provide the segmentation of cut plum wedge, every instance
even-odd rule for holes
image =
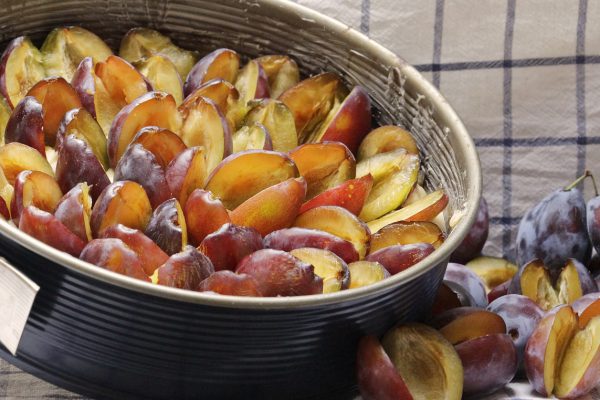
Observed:
[[[415,140],[409,132],[397,126],[387,125],[375,129],[368,133],[362,141],[359,147],[357,157],[360,162],[377,154],[389,152],[399,149],[404,149],[410,154],[419,155],[419,150]]]
[[[268,78],[270,93],[272,98],[277,98],[285,91],[298,83],[300,79],[300,75],[298,67],[295,61],[288,56],[280,55],[268,55],[257,58],[256,60],[264,70]]]
[[[70,82],[78,66],[85,57],[91,57],[94,63],[102,62],[112,55],[112,51],[103,40],[93,33],[79,26],[57,27],[49,33],[44,42],[41,49],[46,76],[59,76]]]
[[[350,273],[347,264],[341,258],[331,251],[314,248],[300,248],[289,251],[293,256],[309,264],[313,265],[315,274],[319,276],[323,281],[323,293],[334,293],[348,288],[350,281]]]
[[[101,163],[95,155],[92,149],[85,140],[79,138],[71,134],[61,139],[61,144],[58,150],[56,169],[56,179],[63,192],[68,192],[72,188],[81,182],[86,182],[91,186],[90,193],[94,201],[96,200],[105,187],[109,185],[110,181]],[[77,168],[73,168],[76,164]]]
[[[205,152],[204,147],[190,147],[177,155],[166,168],[166,181],[173,196],[177,198],[180,203],[185,205],[190,194],[195,190],[204,187],[207,176],[207,170]]]
[[[232,135],[233,147],[233,154],[241,151],[257,149],[258,150],[271,150],[273,149],[270,135],[264,125],[257,123],[255,123],[249,126],[243,126]]]
[[[131,63],[156,55],[160,55],[169,59],[176,67],[178,72],[182,79],[185,79],[199,57],[196,52],[186,50],[179,47],[174,44],[169,37],[164,35],[157,31],[147,28],[134,28],[129,30],[122,40],[119,51],[120,56]]]
[[[80,259],[110,271],[144,281],[151,282],[142,267],[141,262],[137,254],[119,239],[113,238],[104,238],[102,239],[94,239],[89,242],[81,252]]]
[[[99,123],[105,132],[109,131],[112,121],[123,107],[131,103],[139,97],[152,90],[151,86],[142,74],[136,70],[133,66],[123,59],[116,56],[109,56],[106,61],[95,64],[93,77],[95,86],[94,105],[96,117]]]
[[[465,266],[477,274],[482,280],[486,286],[486,289],[489,290],[513,278],[513,276],[518,272],[518,267],[514,264],[504,259],[500,258],[485,256],[480,256],[468,262]]]
[[[443,190],[436,190],[423,198],[407,206],[401,208],[375,220],[369,221],[368,226],[374,234],[384,227],[392,223],[402,221],[430,221],[437,215],[444,210],[448,202],[448,197]]]
[[[197,246],[203,241],[206,236],[216,231],[224,225],[231,222],[228,211],[224,206],[221,201],[215,198],[211,192],[200,189],[195,189],[189,196],[185,203],[184,212],[188,230],[188,238],[190,243]]]
[[[60,77],[58,78],[47,78],[38,82],[28,91],[27,96],[35,97],[42,106],[43,114],[45,142],[50,146],[54,146],[58,129],[63,118],[70,109],[83,107],[76,90],[64,79]]]
[[[578,330],[577,316],[570,306],[563,305],[553,309],[544,316],[531,335],[525,349],[525,366],[528,379],[535,390],[544,396],[549,396],[554,392],[556,383],[560,370],[559,364],[563,358],[571,340]],[[572,372],[578,374],[579,369]],[[564,374],[561,380],[565,381]]]
[[[77,93],[83,105],[90,114],[95,118],[97,118],[95,101],[96,91],[96,79],[99,79],[95,76],[93,59],[90,57],[86,57],[81,62],[75,71],[71,80],[71,84]],[[113,115],[115,115],[118,110],[116,110]]]
[[[249,150],[233,154],[222,161],[213,171],[208,179],[205,189],[210,191],[221,200],[227,209],[232,210],[262,190],[291,178],[299,177],[298,170],[294,162],[286,154],[277,152],[261,150]]]
[[[410,154],[405,154],[392,163],[390,172],[378,180],[377,171],[368,171],[373,175],[375,182],[371,190],[359,217],[365,221],[372,221],[399,207],[405,200],[416,183],[418,176],[420,162],[418,156]],[[360,162],[357,168],[357,176],[363,176],[363,172],[359,173],[360,167]]]
[[[598,287],[586,267],[574,259],[569,259],[562,269],[551,275],[549,270],[540,259],[535,259],[528,263],[522,267],[513,281],[514,284],[510,287],[511,292],[519,292],[528,297],[538,304],[543,310],[549,310],[561,304],[571,304],[576,300],[586,294],[598,291]]]
[[[24,208],[19,223],[19,229],[24,232],[58,250],[63,251],[77,258],[85,246],[85,242],[70,230],[51,213],[41,210],[31,205]]]
[[[265,236],[263,241],[266,248],[270,248],[285,251],[289,251],[300,248],[316,248],[330,251],[338,256],[347,263],[358,261],[358,253],[352,243],[328,232],[312,229],[294,227],[275,231]]]
[[[278,99],[284,103],[291,112],[294,118],[299,143],[305,143],[310,134],[324,121],[338,99],[346,97],[347,91],[344,87],[339,76],[333,73],[324,73],[301,81],[281,94]]]
[[[322,124],[306,141],[311,143],[327,141],[337,141],[345,144],[355,155],[362,140],[371,129],[371,104],[369,96],[367,92],[363,87],[357,86],[350,93],[340,104],[335,106]]]
[[[424,399],[457,400],[461,399],[463,390],[463,369],[461,361],[453,346],[439,333],[426,325],[413,323],[397,327],[389,331],[383,338],[381,342],[383,347],[414,399]]]
[[[201,282],[197,290],[201,292],[212,292],[224,295],[262,297],[262,293],[258,290],[258,284],[254,278],[246,274],[237,274],[228,270],[220,270],[222,271],[217,271]]]
[[[184,213],[179,203],[175,198],[171,198],[158,206],[153,212],[145,230],[145,234],[150,238],[164,251],[170,255],[178,253],[186,249],[187,243],[187,225],[185,219]]]
[[[153,240],[148,237],[140,230],[127,227],[121,224],[117,224],[111,226],[104,230],[101,236],[103,238],[116,238],[121,240],[130,248],[135,251],[140,259],[143,269],[148,276],[152,275],[156,269],[167,261],[169,257]]]
[[[0,92],[6,100],[10,108],[14,108],[17,104],[35,84],[46,77],[45,70],[42,61],[42,54],[33,44],[29,38],[25,36],[21,36],[12,40],[5,49],[0,59]]]
[[[381,345],[378,339],[372,336],[368,336],[361,339],[359,343],[357,354],[357,376],[358,384],[361,395],[364,400],[414,400],[405,383]]]
[[[232,127],[235,127],[235,121],[237,118],[235,107],[239,99],[239,94],[236,88],[231,82],[221,79],[213,79],[200,86],[193,92],[185,98],[181,106],[184,108],[195,103],[200,97],[208,98],[216,104],[221,112],[225,115]]]
[[[166,57],[157,55],[139,61],[134,64],[138,70],[150,83],[154,90],[166,92],[172,95],[177,105],[181,104],[183,100],[183,83],[175,65]]]
[[[294,223],[294,226],[311,229],[321,230],[332,234],[352,243],[357,251],[361,259],[364,258],[368,251],[370,240],[370,232],[368,226],[350,212],[343,208],[335,206],[320,206],[312,209],[300,214]]]
[[[55,210],[63,195],[61,190],[54,177],[39,171],[34,171],[24,170],[17,175],[14,186],[14,194],[12,198],[10,214],[17,224],[23,209],[30,205],[47,212],[54,213]]]
[[[210,258],[216,271],[227,270],[234,271],[237,265],[247,256],[264,248],[260,234],[252,228],[239,226],[230,223],[226,223],[217,230],[204,238],[198,247],[201,252]]]
[[[92,207],[92,199],[89,193],[90,189],[88,185],[84,182],[77,185],[64,195],[57,205],[54,213],[55,217],[61,221],[68,228],[85,242],[92,240],[92,236],[90,224],[90,219]]]
[[[262,67],[257,61],[251,60],[240,71],[235,81],[235,86],[239,94],[238,102],[234,104],[229,115],[231,116],[234,128],[239,128],[243,120],[249,109],[249,103],[256,99],[269,98],[269,88],[268,79]]]
[[[577,332],[573,337],[566,348],[555,382],[554,393],[558,398],[575,398],[584,395],[593,390],[600,382],[600,317],[595,317],[588,322],[584,329]]]
[[[94,237],[99,237],[106,228],[119,223],[132,228],[144,231],[152,215],[152,210],[150,202],[142,186],[137,183],[130,181],[120,181],[113,183],[106,187],[96,201],[93,207],[91,217],[91,224],[92,232]]]
[[[212,263],[207,257],[192,246],[187,246],[182,251],[172,255],[167,261],[156,270],[153,279],[157,284],[177,288],[191,290],[195,290],[199,287],[200,283],[215,272]]]
[[[55,149],[59,152],[65,138],[69,135],[73,135],[77,138],[86,142],[94,154],[105,170],[109,168],[109,162],[107,152],[107,140],[105,135],[101,128],[91,114],[84,108],[76,108],[67,112],[60,125],[57,133]]]
[[[184,95],[188,96],[203,84],[213,79],[222,79],[234,83],[237,76],[240,64],[240,57],[235,51],[228,49],[223,48],[217,49],[200,59],[193,67],[188,74],[184,84]]]
[[[176,107],[175,101],[171,95],[161,92],[150,92],[145,94],[123,108],[116,116],[111,126],[108,136],[108,154],[111,166],[114,167],[138,131],[142,128],[148,126],[156,126],[177,132],[181,124],[180,117]]]
[[[132,143],[140,144],[154,155],[161,166],[166,169],[170,162],[183,151],[187,149],[187,147],[178,135],[169,130],[155,126],[149,126],[141,129],[135,136]]]
[[[355,173],[356,163],[354,157],[347,147],[343,144],[338,142],[325,142],[323,143],[314,143],[302,145],[291,151],[289,155],[298,168],[300,175],[306,179],[307,183],[307,199],[311,199],[327,190],[342,184],[348,180],[355,178]]]
[[[338,206],[346,209],[355,215],[359,215],[362,209],[373,184],[373,180],[371,175],[367,175],[360,178],[347,180],[342,184],[327,190],[309,200],[302,205],[300,212],[301,213],[320,206]]]
[[[390,276],[390,274],[384,266],[377,262],[371,261],[363,261],[351,262],[348,266],[350,274],[350,283],[349,288],[352,289],[370,285],[380,281]]]
[[[201,146],[205,147],[205,152],[207,171],[210,173],[223,159],[231,154],[233,147],[231,128],[228,122],[215,103],[211,100],[200,96],[194,103],[187,103],[179,108],[183,122],[180,132],[181,137],[183,141],[188,147]]]
[[[119,161],[114,171],[114,181],[127,180],[137,182],[143,187],[147,194],[153,208],[157,207],[162,203],[172,197],[171,191],[167,183],[165,171],[154,155],[140,144],[132,144],[127,149]]]
[[[449,310],[437,316],[433,322],[434,325],[449,342],[454,345],[473,339],[487,335],[496,334],[503,334],[507,333],[505,322],[501,316],[493,312],[486,310],[473,307],[462,307]]]
[[[294,119],[289,109],[282,102],[271,99],[262,99],[262,100],[251,103],[250,108],[245,117],[244,125],[250,125],[254,123],[259,123],[265,126],[271,137],[274,150],[283,152],[292,150],[298,146],[298,142]]]
[[[54,177],[54,172],[46,158],[41,155],[36,149],[21,143],[13,142],[0,147],[0,166],[8,183],[14,185],[17,175],[24,170],[40,171]]]
[[[43,112],[42,105],[34,97],[26,96],[18,103],[12,112],[5,126],[4,143],[18,142],[27,145],[39,151],[41,155],[45,157],[45,142]]]
[[[305,198],[306,190],[306,184],[303,178],[291,178],[287,180],[267,188],[256,194],[244,202],[233,210],[230,215],[231,221],[235,224],[254,228],[263,236],[277,230],[290,227],[294,222],[299,212],[300,207]]]
[[[397,245],[390,246],[381,249],[368,255],[365,259],[367,261],[373,261],[381,264],[393,275],[403,271],[411,267],[425,258],[435,250],[432,245],[428,243],[413,243],[415,244]]]
[[[401,245],[417,243],[429,243],[436,249],[445,241],[445,236],[437,226],[430,222],[399,222],[386,226],[371,236],[370,254],[383,248],[395,245]]]

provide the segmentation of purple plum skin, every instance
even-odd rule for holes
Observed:
[[[553,192],[525,213],[519,225],[517,235],[517,264],[521,266],[536,258],[542,259],[544,263],[549,269],[554,270],[562,268],[570,257],[587,264],[590,258],[591,252],[586,223],[586,206],[581,191],[575,188],[570,190],[558,190]]]
[[[474,307],[485,308],[488,304],[485,286],[479,276],[463,265],[455,263],[449,263],[444,276],[444,281],[449,287],[460,295],[462,295],[469,301],[469,305]]]
[[[523,363],[525,347],[528,340],[539,322],[545,313],[537,304],[526,296],[515,294],[508,294],[497,299],[488,305],[487,309],[501,316],[506,323],[508,335],[512,338],[516,348],[519,366],[522,367]]]
[[[484,197],[481,197],[480,204],[476,218],[470,230],[456,250],[451,255],[450,261],[455,263],[464,264],[480,255],[483,248],[488,237],[489,229],[489,216],[488,205]]]

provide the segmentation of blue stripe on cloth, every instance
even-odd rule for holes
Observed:
[[[360,29],[362,33],[368,36],[370,33],[370,11],[371,7],[370,0],[362,0],[361,7],[361,14]]]
[[[600,136],[576,136],[572,137],[546,137],[524,138],[475,138],[474,140],[477,147],[499,147],[503,146],[516,147],[541,147],[552,146],[575,145],[585,146],[586,145],[595,145],[600,144]]]
[[[543,66],[600,64],[600,55],[581,55],[577,56],[551,57],[531,58],[517,59],[487,60],[464,62],[441,63],[425,64],[418,64],[414,67],[421,72],[444,71],[452,71],[475,70],[488,69],[511,68],[522,68]]]
[[[441,61],[442,35],[443,35],[444,6],[444,0],[436,0],[434,28],[433,58],[433,65],[440,65]],[[432,80],[435,87],[439,89],[440,85],[440,70],[432,69],[433,73]]]
[[[576,66],[576,99],[577,121],[577,133],[579,138],[585,138],[587,133],[586,122],[585,89],[585,65],[577,63]],[[587,17],[587,10],[588,4],[587,0],[579,0],[579,12],[577,26],[576,55],[578,57],[585,55],[585,33]],[[586,150],[582,143],[577,142],[577,176],[582,176],[586,167]]]
[[[512,52],[514,32],[516,0],[508,0],[507,7],[504,44],[504,56],[506,68],[504,68],[503,85],[503,112],[504,116],[503,133],[504,139],[512,139],[512,70],[510,67],[512,56]],[[511,219],[512,187],[512,147],[508,146],[504,146],[502,176],[503,189],[502,210],[502,218]],[[511,229],[504,229],[502,237],[502,248],[504,257],[513,258],[508,254],[511,247]]]
[[[518,225],[521,219],[521,217],[512,217],[508,218],[502,217],[490,217],[489,222],[490,220],[490,224],[495,225],[511,226]]]

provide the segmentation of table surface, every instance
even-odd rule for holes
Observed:
[[[474,139],[480,154],[484,177],[484,195],[489,203],[491,218],[490,236],[484,254],[513,258],[516,225],[527,208],[550,192],[571,182],[587,168],[600,173],[600,79],[600,1],[544,0],[529,0],[525,2],[489,0],[421,0],[299,0],[300,4],[316,9],[361,31],[413,64],[444,94],[460,115]],[[0,360],[0,398],[21,399],[31,398],[78,399],[83,397],[62,390],[24,373]],[[525,384],[515,384],[490,398],[534,398]],[[590,184],[585,183],[586,200],[592,196]]]

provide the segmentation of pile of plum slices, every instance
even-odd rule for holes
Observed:
[[[408,268],[430,254],[445,238],[445,223],[441,213],[449,200],[442,190],[427,193],[419,184],[420,153],[412,135],[397,126],[385,126],[372,130],[371,102],[366,90],[358,86],[348,91],[337,74],[325,73],[301,80],[297,64],[287,56],[270,55],[250,60],[240,69],[240,57],[234,50],[218,49],[202,57],[174,45],[169,38],[151,29],[132,29],[123,38],[118,56],[96,35],[80,27],[60,27],[51,32],[39,51],[26,36],[14,39],[3,53],[0,70],[0,90],[4,98],[0,112],[5,144],[0,149],[0,211],[24,232],[60,250],[105,269],[153,283],[184,289],[247,296],[285,296],[327,293],[371,284]]]

